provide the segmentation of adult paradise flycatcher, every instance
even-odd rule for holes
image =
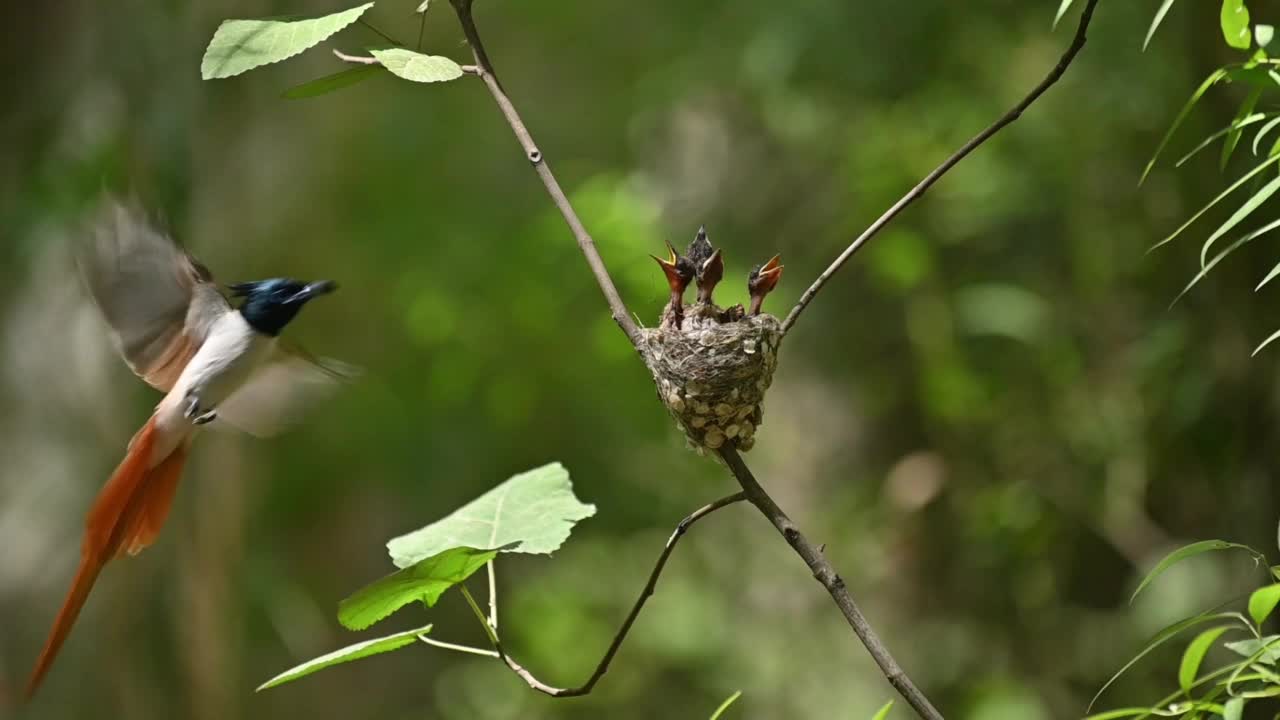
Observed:
[[[133,372],[166,395],[128,445],[127,453],[99,493],[88,513],[78,570],[28,682],[25,697],[33,697],[67,637],[104,565],[118,556],[137,554],[155,540],[168,514],[188,451],[200,428],[208,423],[225,424],[259,436],[272,435],[298,417],[309,403],[352,373],[352,369],[334,361],[316,359],[277,337],[309,300],[337,289],[333,281],[305,282],[279,278],[230,285],[228,290],[243,302],[235,308],[219,290],[207,268],[150,225],[137,208],[109,200],[78,253],[78,264],[85,283],[109,325],[114,343]]]

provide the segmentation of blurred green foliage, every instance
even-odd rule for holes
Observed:
[[[723,717],[872,717],[890,690],[803,566],[748,508],[728,509],[699,525],[681,545],[612,671],[589,698],[561,702],[537,695],[491,661],[418,646],[254,696],[263,678],[345,642],[333,615],[338,599],[386,569],[380,541],[438,518],[512,473],[557,458],[573,469],[577,491],[601,510],[554,559],[514,559],[502,576],[504,642],[549,683],[573,684],[593,668],[677,519],[733,487],[721,468],[686,451],[565,230],[481,86],[466,79],[427,88],[380,76],[333,94],[291,102],[280,92],[345,68],[321,51],[235,81],[201,82],[197,68],[205,44],[221,19],[339,11],[317,0],[101,4],[60,0],[2,8],[4,66],[0,123],[0,458],[0,610],[0,717],[19,712],[11,705],[74,566],[83,510],[156,399],[114,357],[65,251],[82,212],[104,188],[136,193],[226,281],[284,274],[336,278],[344,288],[290,328],[312,350],[365,366],[365,379],[289,436],[266,442],[210,433],[197,448],[170,527],[147,554],[109,567],[30,716],[55,720],[113,711],[120,717],[620,718],[705,716],[736,688],[745,692]],[[1139,40],[1158,6],[1154,3],[1103,3],[1082,57],[1043,100],[941,182],[823,291],[790,335],[750,462],[783,506],[829,554],[900,661],[949,718],[1029,720],[1080,716],[1094,691],[1159,628],[1254,586],[1248,559],[1191,559],[1162,575],[1163,591],[1125,602],[1145,571],[1182,539],[1217,537],[1261,547],[1274,543],[1279,399],[1270,357],[1248,352],[1277,325],[1256,280],[1275,260],[1262,243],[1243,245],[1171,310],[1168,304],[1199,268],[1193,250],[1143,253],[1224,187],[1217,160],[1202,152],[1177,169],[1157,165],[1138,190],[1141,168],[1203,73],[1237,56],[1204,30],[1219,8],[1179,3],[1142,54]],[[478,19],[503,80],[597,241],[629,306],[652,325],[667,293],[647,253],[687,240],[704,221],[727,255],[729,279],[779,251],[788,271],[770,307],[784,310],[858,231],[971,134],[1012,105],[1058,58],[1068,30],[1049,31],[1054,2],[673,2],[524,3],[478,0]],[[1116,682],[1112,697],[1155,698],[1176,680],[1178,648],[1163,645]],[[1229,124],[1248,90],[1232,83],[1205,95],[1170,148]],[[443,7],[432,8],[424,48],[466,62],[460,35]],[[474,628],[449,639],[484,645],[465,604],[448,595],[429,615],[436,628]],[[417,33],[413,2],[378,4],[366,19],[407,41]],[[361,25],[341,50],[385,42]]]

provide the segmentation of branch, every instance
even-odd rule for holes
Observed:
[[[945,720],[897,663],[867,620],[850,594],[844,582],[819,548],[810,543],[785,513],[758,483],[735,449],[725,445],[719,453],[742,488],[747,499],[768,519],[808,566],[816,579],[824,586],[856,634],[891,684],[924,720]]]
[[[739,492],[722,498],[700,508],[680,521],[667,541],[649,577],[648,581],[592,674],[584,684],[573,688],[558,688],[544,683],[513,659],[505,650],[496,631],[464,585],[460,586],[471,608],[483,625],[498,657],[533,689],[553,697],[575,697],[589,694],[597,683],[606,673],[610,664],[649,597],[653,595],[658,579],[677,543],[692,524],[715,511],[727,506],[750,498],[747,492]],[[471,648],[453,646],[449,649],[485,653]]]
[[[902,197],[855,239],[815,281],[802,295],[782,324],[782,334],[787,333],[813,298],[839,269],[865,244],[911,203],[919,198],[946,173],[974,150],[1015,120],[1051,86],[1062,76],[1085,44],[1087,29],[1091,21],[1098,0],[1089,0],[1083,10],[1074,38],[1058,62],[1035,88],[1007,113],[967,142]]]
[[[829,563],[809,544],[763,489],[755,481],[734,449],[726,447],[721,454],[733,470],[744,491],[706,506],[683,520],[669,540],[644,590],[592,676],[580,687],[567,689],[557,688],[544,683],[508,655],[477,605],[472,601],[473,608],[486,628],[501,659],[533,689],[554,697],[570,697],[588,694],[604,673],[645,601],[652,593],[658,576],[677,540],[692,522],[725,505],[747,498],[783,532],[785,538],[815,572],[822,570],[821,579],[860,639],[881,667],[890,682],[925,720],[943,720],[940,715],[900,668],[866,621]],[[472,0],[451,0],[475,59],[477,70],[554,202],[572,231],[609,305],[614,319],[638,351],[641,346],[641,337],[616,289],[590,236],[581,223],[523,122],[499,82],[481,40],[472,15]],[[1089,12],[1097,0],[1090,0]]]
[[[476,64],[476,73],[482,78],[521,146],[527,159],[533,166],[552,200],[568,225],[608,303],[614,320],[635,347],[640,348],[641,340],[639,329],[630,316],[607,270],[592,238],[583,225],[519,115],[500,84],[480,38],[472,14],[472,0],[451,0],[468,43],[472,49]]]

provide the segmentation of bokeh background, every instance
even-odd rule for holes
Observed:
[[[260,695],[252,688],[288,666],[361,638],[336,624],[337,601],[390,569],[384,540],[436,519],[514,473],[556,459],[569,466],[578,495],[600,509],[554,557],[504,557],[499,567],[503,630],[511,650],[549,683],[578,684],[592,669],[679,517],[736,487],[717,464],[686,451],[566,231],[483,88],[473,79],[423,87],[384,77],[311,101],[281,100],[283,89],[342,68],[326,49],[357,50],[380,39],[360,26],[291,62],[214,83],[199,80],[202,49],[222,18],[334,12],[347,6],[316,0],[177,2],[54,0],[0,8],[0,429],[0,718],[704,718],[734,689],[746,692],[726,718],[865,718],[894,694],[804,566],[751,507],[728,508],[697,526],[681,546],[612,670],[590,698],[558,702],[533,693],[495,662],[421,646],[336,669]],[[1187,93],[1226,57],[1212,5],[1177,4],[1147,53],[1139,50],[1155,1],[1102,3],[1086,49],[1062,82],[1018,122],[956,169],[831,282],[788,338],[751,464],[766,486],[835,563],[899,660],[950,718],[1021,720],[1079,717],[1093,692],[1162,624],[1245,591],[1258,577],[1247,558],[1201,558],[1171,572],[1131,607],[1127,598],[1145,569],[1177,543],[1216,536],[1276,551],[1277,351],[1248,355],[1277,325],[1274,288],[1251,292],[1275,254],[1261,242],[1237,252],[1176,307],[1168,304],[1197,268],[1195,236],[1149,256],[1144,251],[1223,186],[1212,153],[1135,186],[1141,168]],[[885,2],[733,0],[559,3],[479,0],[477,16],[504,81],[590,229],[634,313],[653,325],[667,291],[648,253],[688,241],[703,222],[729,258],[725,300],[744,300],[746,268],[780,251],[788,269],[770,307],[784,311],[852,236],[965,139],[1009,107],[1058,59],[1075,21],[1050,31],[1056,1]],[[314,351],[364,366],[364,378],[290,434],[267,442],[210,432],[197,447],[168,529],[145,555],[109,566],[36,704],[22,709],[14,701],[76,565],[83,511],[158,398],[121,364],[74,273],[68,246],[85,211],[104,190],[135,194],[226,281],[281,275],[336,278],[343,290],[307,309],[290,332]],[[455,592],[429,613],[409,607],[370,634],[435,622],[437,638],[482,645],[484,637]],[[1173,685],[1176,649],[1152,654],[1106,697],[1111,706],[1151,701]],[[426,48],[464,61],[468,57],[447,2],[436,0],[427,17]],[[412,45],[418,30],[413,0],[383,0],[365,17]],[[1239,95],[1232,87],[1210,94],[1176,149],[1228,121]]]

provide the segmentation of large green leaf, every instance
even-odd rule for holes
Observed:
[[[1250,16],[1243,0],[1223,0],[1220,15],[1221,28],[1227,44],[1238,49],[1247,50],[1250,46],[1251,39],[1250,26]]]
[[[552,463],[513,477],[441,520],[408,534],[392,539],[387,546],[394,563],[399,567],[406,567],[447,549],[462,546],[507,552],[549,554],[558,548],[568,537],[576,522],[596,514],[594,505],[581,503],[574,495],[567,470],[560,463]]]
[[[1248,611],[1255,623],[1259,626],[1267,619],[1280,601],[1280,584],[1273,584],[1257,590],[1251,594],[1248,603]]]
[[[1227,77],[1232,68],[1224,67],[1216,70],[1208,76],[1194,92],[1178,113],[1173,122],[1162,138],[1140,177],[1139,186],[1144,182],[1163,151],[1167,146],[1173,135],[1185,120],[1194,106],[1199,100],[1211,87]]]
[[[1249,638],[1239,641],[1224,643],[1224,647],[1246,658],[1257,656],[1260,662],[1274,666],[1280,659],[1280,645],[1275,644],[1280,640],[1280,635],[1270,635],[1259,638]]]
[[[362,630],[387,617],[400,608],[415,601],[423,601],[428,607],[433,606],[443,592],[455,585],[462,582],[496,556],[497,550],[482,550],[466,547],[455,547],[429,557],[384,577],[361,589],[340,603],[338,616],[341,623],[350,630]]]
[[[1234,126],[1228,134],[1221,153],[1220,165],[1224,170],[1243,133],[1242,127],[1246,120],[1254,115],[1253,111],[1261,95],[1263,89],[1260,85],[1253,88],[1242,102],[1238,109],[1233,121]]]
[[[366,11],[373,6],[373,1],[356,7],[319,18],[295,20],[226,20],[218,27],[205,52],[201,66],[202,78],[206,80],[230,77],[260,66],[281,61],[294,56],[314,46],[355,22]]]
[[[372,50],[371,54],[394,75],[410,81],[423,83],[442,82],[456,79],[464,75],[461,67],[455,62],[447,57],[426,55],[402,48]]]
[[[1222,716],[1222,720],[1241,720],[1245,701],[1243,698],[1231,698],[1224,706]]]
[[[1232,626],[1219,626],[1202,632],[1195,637],[1185,650],[1180,665],[1178,675],[1179,685],[1185,693],[1189,693],[1199,671],[1200,666],[1205,656],[1214,643],[1223,633],[1232,628]]]
[[[354,644],[303,663],[280,674],[258,687],[257,691],[271,688],[297,679],[334,665],[345,663],[398,649],[416,642],[419,636],[429,633],[432,627],[428,625],[421,628],[402,632]]]
[[[1165,0],[1157,11],[1149,28],[1143,43],[1143,50],[1145,51],[1151,40],[1156,30],[1163,20],[1173,4],[1175,0]]]
[[[1168,554],[1146,575],[1135,590],[1130,599],[1131,603],[1148,584],[1174,564],[1186,559],[1206,552],[1233,549],[1242,549],[1265,561],[1265,556],[1249,546],[1220,540],[1206,540],[1184,546]]]
[[[1194,616],[1174,623],[1157,632],[1135,656],[1131,659],[1100,688],[1091,701],[1088,708],[1090,711],[1098,699],[1112,684],[1150,652],[1181,632],[1197,625],[1218,620],[1230,619],[1239,621],[1241,628],[1249,628],[1248,623],[1242,614],[1232,612],[1206,613]],[[1113,717],[1123,717],[1121,714]]]
[[[1173,240],[1213,207],[1253,178],[1280,160],[1280,156],[1276,156],[1261,163],[1224,190],[1194,214],[1172,233],[1151,247],[1148,252],[1154,251]]]
[[[1200,259],[1203,268],[1206,264],[1207,253],[1214,243],[1259,208],[1280,188],[1280,175],[1270,181],[1251,196],[1225,221],[1210,236],[1203,245]]]
[[[360,82],[382,71],[377,65],[361,65],[315,79],[286,90],[281,96],[287,99],[302,99],[323,95]]]

